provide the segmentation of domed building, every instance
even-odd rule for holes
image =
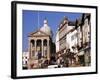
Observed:
[[[43,27],[40,28],[40,31],[44,32],[51,37],[52,37],[52,31],[48,25],[48,22],[45,18]]]
[[[50,57],[51,57],[52,49],[51,50],[52,46],[51,48],[52,44],[52,38],[53,34],[52,36],[52,31],[48,25],[48,22],[45,18],[43,26],[35,32],[30,33],[28,37],[29,39],[29,61],[28,65],[30,66],[27,66],[31,69],[34,68],[32,69],[36,68],[40,68],[43,67],[43,63],[42,65],[43,61],[43,60],[47,60],[47,64],[49,65]]]

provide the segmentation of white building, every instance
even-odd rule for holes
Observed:
[[[88,41],[89,43],[90,37],[90,27],[89,22],[87,17],[84,21],[84,25],[82,26],[83,36],[83,44],[87,43]]]
[[[90,14],[87,14],[83,16],[84,18],[84,24],[82,26],[82,32],[83,36],[82,41],[84,53],[84,60],[85,64],[83,65],[88,66],[92,65],[91,64],[91,45],[90,47],[91,44],[90,39],[91,41],[90,37],[91,39],[91,32],[90,28],[91,30],[90,26],[91,28],[90,21]]]
[[[76,47],[78,43],[78,39],[77,30],[75,29],[73,29],[70,31],[69,32],[66,36],[66,42],[67,40],[66,47],[67,45],[69,49],[72,50],[72,47]]]
[[[29,56],[29,52],[23,52],[22,57],[22,63],[23,69],[26,69],[28,65]]]
[[[82,47],[82,31],[80,26],[78,26],[77,31],[78,43],[77,45],[80,47]]]
[[[90,19],[90,14],[82,14],[82,17],[77,20],[76,21],[76,22],[67,21],[69,20],[65,18],[64,19],[61,23],[56,36],[56,41],[57,39],[56,44],[56,46],[60,46],[58,47],[60,48],[56,47],[56,53],[64,53],[67,49],[71,49],[69,50],[73,51],[72,47],[74,47],[75,50],[76,48],[79,57],[80,63],[81,64],[84,66],[89,66],[91,62],[91,53],[90,49],[91,51],[91,45],[90,47],[91,43],[90,39],[91,40],[90,38],[92,37],[90,36],[91,34],[91,30],[90,26],[91,28],[90,22],[91,24]]]
[[[68,47],[69,49],[69,45],[66,43],[68,42],[67,37],[68,32],[70,34],[69,32],[75,28],[75,22],[68,21],[67,17],[64,17],[64,18],[61,22],[57,31],[56,38],[56,53],[64,53],[65,52]],[[69,36],[70,36],[70,35],[69,34]],[[69,41],[70,41],[70,40],[69,39]]]
[[[56,44],[55,42],[56,46],[56,52],[59,52],[59,32],[57,32],[56,35]]]

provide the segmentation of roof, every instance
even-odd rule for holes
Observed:
[[[46,18],[44,21],[44,22],[43,26],[39,29],[52,37],[52,33],[51,29],[48,25],[48,22]]]
[[[39,29],[40,30],[34,31],[36,32],[32,32],[27,36],[30,37],[42,36],[40,37],[45,36],[49,36],[49,35]]]

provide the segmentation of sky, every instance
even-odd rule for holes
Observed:
[[[22,27],[23,25],[22,29],[23,27],[22,31],[23,29],[22,34],[23,37],[22,40],[23,38],[22,43],[23,46],[22,47],[23,51],[27,51],[28,47],[28,37],[29,33],[33,32],[37,30],[43,26],[43,22],[45,18],[48,20],[48,24],[50,27],[53,33],[53,39],[55,39],[57,28],[60,26],[58,26],[63,19],[65,15],[67,17],[69,21],[75,21],[75,20],[80,18],[82,14],[83,13],[75,13],[63,12],[59,12],[45,11],[41,11],[27,10],[23,10],[22,16],[23,16],[22,20],[23,24]]]

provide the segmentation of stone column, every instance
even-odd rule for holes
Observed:
[[[37,40],[36,39],[34,40],[35,46],[35,58],[37,58],[37,49],[36,51],[37,46],[36,42]]]
[[[28,64],[28,68],[31,69],[31,39],[29,37],[29,59]]]
[[[30,41],[30,52],[31,54],[30,55],[32,59],[32,43]]]
[[[47,42],[47,59],[50,60],[50,44],[48,39]]]
[[[36,52],[36,41],[38,40],[34,40],[35,44],[35,54]]]
[[[43,38],[42,40],[42,56],[44,56],[44,51],[43,48],[44,50],[43,45]]]
[[[29,40],[29,58],[31,58],[31,40]]]

